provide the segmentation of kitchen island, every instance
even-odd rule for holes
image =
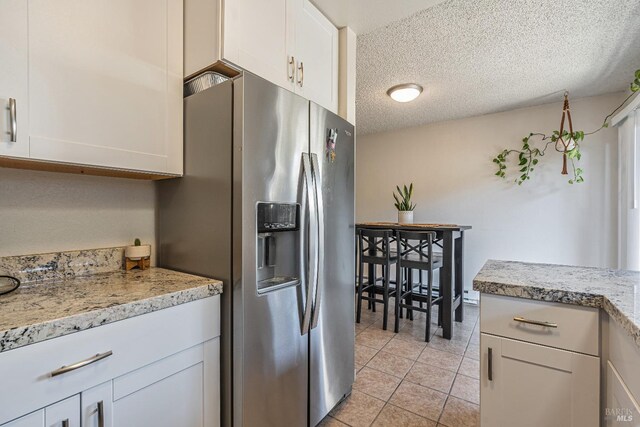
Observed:
[[[480,326],[481,330],[481,417],[483,426],[521,425],[596,426],[632,425],[640,419],[638,400],[640,396],[640,306],[637,295],[640,288],[640,273],[597,268],[489,260],[474,279],[474,289],[481,292]]]

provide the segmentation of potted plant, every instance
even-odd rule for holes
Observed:
[[[411,202],[411,198],[413,190],[413,183],[412,182],[408,188],[404,184],[402,189],[398,186],[396,186],[397,194],[394,191],[393,196],[395,200],[395,206],[398,211],[398,223],[403,224],[409,224],[413,223],[413,210],[415,209],[416,205]]]
[[[140,239],[136,238],[133,246],[129,246],[125,247],[125,269],[130,270],[133,268],[137,267],[143,270],[149,268],[151,251],[151,246],[147,244],[148,245],[142,245]]]

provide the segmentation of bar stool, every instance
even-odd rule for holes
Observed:
[[[397,255],[395,251],[391,251],[390,246],[393,236],[393,230],[367,229],[361,229],[358,231],[359,265],[359,269],[357,292],[357,307],[356,322],[360,324],[362,305],[362,299],[367,300],[372,306],[373,311],[375,312],[375,302],[383,303],[383,329],[387,330],[389,301],[389,297],[395,295],[397,287],[391,288],[392,281],[390,279],[390,267],[397,262]],[[364,283],[364,268],[366,263],[373,275],[368,274],[366,286]],[[378,265],[382,267],[382,277],[377,278],[376,268]],[[382,295],[382,299],[377,298],[376,295]],[[363,295],[366,291],[369,295]]]
[[[433,252],[433,242],[437,233],[430,231],[422,232],[400,230],[396,233],[398,257],[396,268],[396,283],[400,283],[399,289],[395,303],[395,333],[399,331],[399,320],[402,308],[407,308],[407,315],[413,319],[413,310],[426,313],[425,341],[430,342],[431,320],[432,305],[439,304],[439,316],[442,312],[442,296],[434,297],[433,292],[433,272],[443,266],[443,260]],[[421,283],[414,283],[411,271],[415,270],[426,271],[427,275],[426,287]],[[426,304],[418,306],[413,305],[414,300]],[[402,278],[403,273],[408,277]]]

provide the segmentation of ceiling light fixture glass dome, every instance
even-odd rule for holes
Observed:
[[[386,93],[395,101],[404,103],[412,101],[418,97],[422,93],[423,89],[420,85],[413,83],[408,83],[406,84],[402,84],[391,87]]]

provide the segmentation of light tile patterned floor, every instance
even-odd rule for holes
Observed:
[[[442,339],[442,330],[434,324],[432,328],[432,337],[429,343],[424,342],[425,316],[421,313],[414,313],[414,321],[402,320],[399,333],[393,333],[393,317],[391,313],[388,331],[382,330],[382,311],[374,313],[363,308],[361,323],[356,325],[356,340],[355,357],[357,374],[352,394],[326,417],[320,425],[328,427],[361,426],[393,427],[426,426],[468,427],[479,426],[479,335],[478,306],[465,305],[465,320],[461,323],[455,322],[453,340]],[[431,318],[436,322],[437,309]]]

